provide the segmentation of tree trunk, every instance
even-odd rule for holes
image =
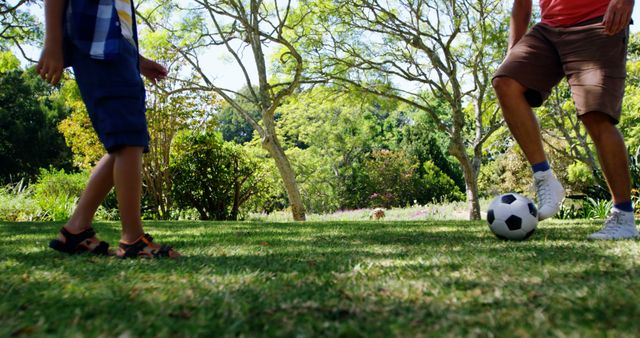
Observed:
[[[479,198],[478,192],[477,175],[474,170],[472,162],[466,153],[466,150],[463,144],[459,144],[453,140],[449,147],[450,153],[458,160],[461,165],[465,182],[467,200],[469,207],[469,220],[481,220]]]
[[[287,193],[292,212],[293,218],[296,221],[306,221],[305,211],[300,192],[295,178],[295,174],[287,157],[277,139],[273,136],[263,136],[262,146],[271,153],[270,154],[274,160],[281,176]]]

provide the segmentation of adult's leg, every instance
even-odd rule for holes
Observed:
[[[143,147],[125,147],[112,153],[115,159],[113,170],[113,175],[115,188],[122,225],[122,234],[121,239],[125,242],[134,242],[144,234],[141,219],[141,203],[142,181],[142,161]]]
[[[627,202],[631,201],[631,184],[628,157],[627,151],[622,134],[612,122],[609,116],[603,113],[595,112],[591,112],[581,116],[581,120],[585,126],[596,147],[600,163],[615,204]]]
[[[531,165],[546,161],[546,157],[544,151],[538,121],[524,95],[527,88],[514,79],[507,77],[495,77],[492,83],[498,98],[504,118],[513,136],[523,151],[527,159]]]
[[[602,169],[613,198],[614,207],[609,216],[605,221],[602,229],[590,235],[589,239],[600,240],[626,239],[637,237],[638,233],[635,223],[630,194],[631,184],[626,147],[622,135],[606,114],[595,112],[590,112],[581,116],[581,120],[584,124],[596,147]]]
[[[538,122],[524,94],[527,88],[514,79],[507,77],[496,77],[492,82],[499,100],[505,120],[512,134],[522,149],[534,172],[534,181],[538,203],[538,218],[542,220],[554,216],[559,210],[565,193],[562,186],[548,166],[543,146]]]

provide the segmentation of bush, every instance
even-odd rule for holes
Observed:
[[[505,192],[522,192],[527,191],[532,184],[532,175],[530,167],[519,147],[514,146],[497,155],[494,160],[486,164],[482,165],[478,180],[478,187],[483,197],[491,198]]]
[[[263,186],[261,181],[257,163],[248,157],[241,146],[228,142],[224,142],[220,133],[195,133],[183,132],[174,139],[171,158],[170,171],[173,178],[172,193],[174,201],[177,207],[184,210],[193,208],[197,210],[201,220],[219,220],[238,219],[240,208],[248,199],[260,192]]]
[[[593,173],[587,165],[581,162],[573,162],[567,169],[567,180],[568,186],[564,187],[571,191],[581,193],[588,191],[590,187],[594,184],[594,180]]]
[[[369,158],[365,161],[363,166],[366,174],[364,190],[368,192],[369,200],[368,206],[373,207],[383,207],[387,208],[401,206],[410,205],[415,196],[416,188],[416,183],[418,182],[417,165],[402,151],[393,152],[388,150],[373,151]]]
[[[42,209],[38,204],[33,197],[33,189],[27,186],[24,180],[22,180],[15,184],[7,185],[6,187],[0,188],[0,220],[7,221],[38,221],[44,219],[44,213]]]
[[[40,169],[40,173],[38,177],[37,182],[34,186],[36,197],[47,196],[57,196],[66,195],[66,196],[79,198],[86,186],[89,176],[89,172],[71,173],[66,173],[64,169],[58,170],[51,168],[49,169]]]
[[[58,221],[65,221],[70,217],[80,196],[86,185],[89,175],[87,172],[75,173],[67,173],[62,169],[60,170],[52,169],[41,169],[37,182],[33,185],[34,199],[43,211],[45,220]]]
[[[460,190],[453,180],[441,170],[431,161],[426,161],[423,166],[424,172],[423,176],[420,180],[419,192],[417,201],[421,204],[424,204],[436,202],[447,202],[465,200],[465,195]]]
[[[613,202],[609,200],[595,199],[588,197],[578,201],[567,200],[562,206],[555,218],[562,219],[603,219],[607,217],[610,211],[613,206]]]

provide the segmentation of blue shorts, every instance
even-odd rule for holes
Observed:
[[[145,87],[140,75],[138,60],[138,50],[129,42],[123,38],[120,43],[120,54],[113,59],[107,60],[92,59],[72,46],[68,52],[68,56],[83,100],[85,104],[94,129],[106,150],[110,153],[127,146],[136,146],[143,147],[146,153],[149,149],[149,136],[145,112]]]

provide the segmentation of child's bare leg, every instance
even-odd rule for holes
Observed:
[[[115,188],[122,225],[122,234],[121,239],[125,242],[133,242],[143,235],[143,231],[141,219],[141,212],[142,172],[142,161],[143,147],[125,147],[111,154],[115,159],[113,170],[113,175]]]
[[[91,176],[85,189],[80,198],[73,214],[65,226],[68,231],[72,233],[79,233],[90,227],[96,211],[113,186],[113,175],[114,157],[107,153],[97,164],[92,171]],[[59,240],[64,241],[64,236],[59,235]]]

